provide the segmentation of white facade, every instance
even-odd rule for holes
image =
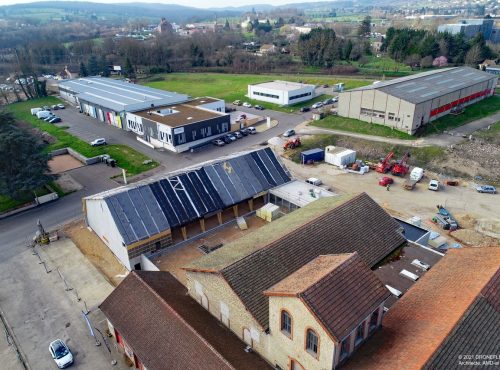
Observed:
[[[124,266],[130,271],[135,261],[130,261],[128,254],[128,251],[114,221],[112,216],[106,203],[103,199],[84,199],[84,203],[86,212],[86,218],[87,224],[106,245]]]
[[[315,86],[313,85],[303,84],[294,82],[280,81],[272,81],[259,84],[248,85],[248,97],[251,99],[263,101],[280,105],[291,105],[310,100],[315,97]]]

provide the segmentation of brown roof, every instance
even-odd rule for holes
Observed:
[[[399,231],[399,224],[366,194],[362,193],[341,204],[307,223],[295,228],[289,228],[287,233],[281,238],[273,240],[263,247],[219,271],[252,315],[264,328],[268,327],[269,314],[268,309],[268,300],[263,292],[317,257],[323,254],[334,254],[358,252],[360,256],[371,268],[404,243],[405,239]],[[241,239],[252,239],[254,232]],[[292,215],[301,211],[297,210]]]
[[[168,272],[150,271],[132,271],[123,281],[106,299],[100,306],[101,310],[127,342],[144,365],[150,370],[223,369],[242,369],[249,370],[271,368],[264,360],[254,353],[244,352],[245,344],[188,295],[185,287],[181,284]]]
[[[457,324],[464,314],[497,271],[500,264],[500,247],[474,248],[452,249],[415,284],[388,312],[384,318],[383,327],[366,345],[362,347],[345,366],[351,369],[421,369]]]
[[[214,118],[218,118],[226,114],[199,108],[188,103],[187,103],[164,106],[155,107],[152,109],[147,109],[135,112],[134,114],[152,121],[172,127],[178,127]],[[161,115],[154,112],[156,112],[165,109],[171,109],[177,111],[176,113],[165,115]]]
[[[288,292],[296,291],[296,295],[306,304],[314,315],[322,324],[325,329],[339,342],[353,330],[390,296],[390,293],[357,253],[320,256],[264,293],[268,295],[281,295],[283,291]],[[302,290],[297,291],[293,286],[294,282]],[[318,276],[315,282],[310,276]]]

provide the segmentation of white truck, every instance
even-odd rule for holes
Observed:
[[[33,116],[37,114],[39,112],[43,110],[42,108],[31,108],[31,113]]]
[[[411,171],[410,176],[410,180],[418,182],[422,179],[424,174],[424,170],[422,168],[416,167]]]
[[[49,111],[42,110],[36,113],[37,118],[42,119],[44,119],[48,117],[53,114]]]

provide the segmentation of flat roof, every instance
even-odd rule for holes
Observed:
[[[293,180],[270,190],[270,194],[272,194],[290,202],[300,207],[302,207],[321,198],[335,196],[338,195],[325,189],[299,180]]]
[[[135,111],[148,108],[153,104],[156,106],[163,105],[180,103],[188,100],[188,95],[156,89],[119,80],[101,77],[87,77],[70,80],[66,80],[59,82],[59,87],[71,90],[79,99],[108,108],[117,112],[124,111]]]
[[[403,229],[403,234],[407,240],[415,242],[421,238],[430,231],[427,230],[397,218],[394,219],[400,224]]]
[[[379,90],[388,94],[402,99],[415,104],[430,100],[453,92],[475,84],[497,78],[496,76],[470,67],[453,67],[420,73],[415,75],[399,78],[353,89],[345,92],[350,92],[368,90]]]
[[[223,100],[219,99],[218,99],[210,97],[199,97],[194,99],[193,99],[185,103],[186,104],[190,105],[197,106],[205,104],[213,103],[218,102]]]
[[[311,84],[306,84],[295,82],[276,80],[275,81],[271,81],[267,82],[252,84],[253,86],[257,86],[269,89],[285,91],[291,91],[299,89],[306,87],[310,87],[314,88],[316,86]]]
[[[156,107],[152,109],[147,109],[135,112],[133,113],[139,116],[171,127],[178,127],[210,119],[229,115],[227,114],[205,109],[199,107],[200,104],[192,104],[192,101],[184,104],[180,104],[161,106]],[[173,113],[164,115],[156,112],[168,110],[169,109],[173,111]]]

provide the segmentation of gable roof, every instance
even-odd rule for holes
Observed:
[[[375,334],[372,340],[366,343],[345,365],[346,369],[421,369],[441,345],[448,335],[452,332],[466,312],[476,300],[481,291],[488,292],[482,288],[492,289],[488,283],[497,272],[500,265],[500,247],[476,247],[473,248],[452,249],[418,280],[410,290],[392,306],[384,318],[383,329]],[[489,299],[490,305],[496,305],[498,293],[492,292]],[[476,334],[468,332],[472,341],[477,340]],[[486,341],[494,340],[494,335],[480,339]],[[487,335],[488,327],[481,326],[482,333]],[[457,368],[458,357],[454,357],[455,363],[451,368]],[[480,315],[480,320],[485,325],[485,317]],[[460,347],[459,341],[452,343]],[[488,326],[494,323],[490,318]],[[498,275],[494,280],[498,285]],[[472,314],[477,317],[475,309]],[[468,352],[460,354],[477,354]]]
[[[187,290],[169,272],[151,271],[132,271],[123,281],[106,299],[99,307],[145,366],[151,370],[222,369],[242,369],[249,370],[271,368],[264,360],[254,353],[246,353],[244,343],[226,328],[220,325],[218,321],[187,294]]]
[[[278,239],[271,238],[267,245],[225,267],[220,270],[221,274],[252,315],[264,328],[268,327],[269,314],[268,309],[268,298],[262,293],[320,255],[358,252],[360,256],[371,268],[406,241],[398,230],[399,224],[366,194],[362,193],[346,201],[304,224],[295,228],[289,228],[287,233]],[[250,233],[241,239],[249,238],[251,241],[255,233]],[[309,206],[296,210],[293,214],[306,210]],[[229,248],[220,248],[221,253]],[[285,216],[283,225],[287,224]]]
[[[389,297],[390,293],[356,252],[347,254],[320,256],[315,259],[266,291],[265,295],[294,295],[300,298],[333,337],[339,342],[351,332]]]
[[[353,89],[346,91],[348,92],[370,90],[379,90],[388,94],[409,102],[416,104],[436,98],[440,96],[454,92],[472,85],[497,78],[491,74],[466,66],[440,69],[432,71],[420,73],[413,75],[380,82],[374,84]]]
[[[487,355],[500,353],[500,267],[496,273],[465,313],[460,321],[426,364],[424,369],[450,369],[456,366],[460,355],[467,354],[482,354]],[[483,360],[490,360],[488,357]],[[498,358],[491,360],[498,361]],[[484,366],[485,369],[490,366]]]
[[[181,226],[210,214],[239,203],[273,187],[290,181],[290,176],[271,149],[266,148],[223,159],[219,159],[198,167],[155,179],[118,188],[91,196],[83,199],[103,199],[106,203],[125,244],[129,245],[175,227]]]

